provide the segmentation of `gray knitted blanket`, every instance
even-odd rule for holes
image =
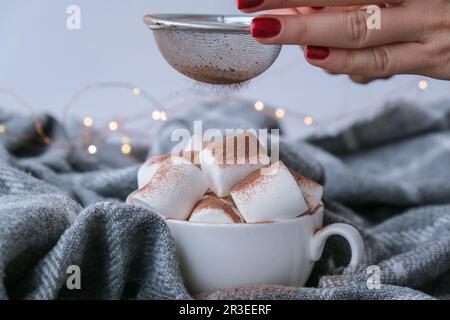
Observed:
[[[123,199],[137,187],[136,176],[139,161],[119,156],[116,146],[104,146],[95,157],[87,157],[83,151],[58,147],[58,143],[64,139],[60,125],[52,116],[41,115],[43,129],[56,143],[49,146],[38,141],[31,118],[0,113],[0,121],[8,130],[0,136],[0,299],[321,299],[417,299],[450,298],[450,103],[445,102],[425,108],[401,103],[389,106],[373,120],[361,122],[333,136],[319,136],[306,141],[282,142],[281,159],[312,179],[325,183],[326,223],[341,222],[350,223],[359,229],[365,241],[367,265],[353,271],[342,268],[349,262],[349,247],[341,238],[333,237],[328,241],[323,257],[317,264],[307,286],[303,288],[264,286],[220,290],[193,297],[186,291],[178,266],[172,237],[163,220],[150,211],[126,205]],[[174,127],[192,127],[192,120],[202,119],[210,127],[273,128],[278,126],[277,122],[249,108],[241,101],[228,100],[219,106],[201,102],[196,110],[166,124],[160,131],[159,140],[153,141],[150,154],[167,151],[167,136]],[[68,278],[74,265],[81,270],[81,290],[68,288]],[[372,275],[374,265],[379,272],[381,286],[369,286]],[[137,154],[146,154],[144,145],[142,150],[136,147]]]

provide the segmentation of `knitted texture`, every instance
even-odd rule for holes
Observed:
[[[366,249],[366,264],[355,270],[344,269],[350,259],[348,244],[340,237],[333,237],[327,242],[322,259],[317,263],[306,288],[290,288],[278,286],[262,286],[219,290],[194,297],[204,299],[417,299],[450,298],[450,104],[445,102],[423,108],[404,103],[390,105],[374,119],[363,121],[333,135],[313,137],[307,141],[281,141],[281,159],[305,175],[325,184],[325,223],[343,222],[354,225],[362,233]],[[173,239],[164,221],[149,210],[126,205],[123,199],[137,187],[136,177],[139,161],[120,155],[119,146],[103,146],[94,158],[75,148],[71,150],[38,142],[32,118],[15,115],[5,115],[0,112],[0,123],[15,130],[0,136],[0,299],[193,299],[185,289],[178,265]],[[192,128],[194,120],[204,120],[206,127],[229,127],[231,123],[230,107],[241,128],[277,128],[277,122],[251,109],[244,102],[230,99],[222,104],[218,102],[201,104],[196,111],[168,122],[160,131],[159,138],[152,142],[151,154],[169,150],[166,144],[170,131],[177,127]],[[55,142],[63,142],[62,128],[52,116],[40,115],[43,128]],[[80,266],[82,290],[69,290],[67,286],[68,268],[73,265]],[[368,265],[375,265],[380,269],[381,289],[369,289],[367,282],[372,274],[366,270]],[[135,146],[135,150],[146,150],[145,146]]]

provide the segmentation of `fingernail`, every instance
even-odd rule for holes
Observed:
[[[260,5],[265,1],[263,0],[237,0],[238,9],[248,9],[256,7]]]
[[[317,60],[322,60],[326,59],[329,55],[330,51],[329,48],[323,47],[312,46],[308,46],[307,49],[307,57],[308,59]]]
[[[310,7],[315,10],[320,10],[324,8],[325,7]]]
[[[281,24],[279,20],[274,18],[255,18],[252,22],[252,33],[253,37],[258,38],[269,38],[277,36],[281,31]]]

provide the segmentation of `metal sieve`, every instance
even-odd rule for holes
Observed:
[[[256,77],[268,69],[276,61],[282,46],[272,45],[263,45],[257,42],[251,35],[251,25],[252,17],[246,16],[200,15],[187,15],[165,14],[163,15],[148,15],[143,18],[145,22],[153,32],[158,47],[167,62],[175,69],[189,78],[205,83],[223,85],[235,84],[247,81]]]

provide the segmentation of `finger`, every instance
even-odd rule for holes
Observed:
[[[276,9],[269,12],[271,13],[278,14],[279,12],[283,12],[291,14],[298,14],[302,15],[309,14],[326,12],[330,12],[347,11],[359,9],[362,7],[360,6],[346,6],[344,7],[301,7],[282,9]]]
[[[422,59],[427,56],[423,47],[417,43],[402,43],[357,50],[335,49],[330,49],[318,47],[308,47],[305,51],[305,56],[308,62],[315,66],[320,67],[328,71],[342,74],[357,75],[370,78],[380,78],[390,76],[397,74],[424,74],[430,59]]]
[[[245,12],[254,12],[264,10],[269,10],[283,8],[308,7],[325,7],[342,6],[357,5],[361,6],[366,5],[372,5],[374,4],[383,5],[387,2],[394,3],[394,4],[404,2],[401,0],[334,0],[237,0],[237,4],[239,9]]]
[[[373,78],[366,77],[358,75],[351,75],[349,76],[352,81],[359,84],[367,84],[374,80]]]
[[[365,10],[360,10],[332,12],[327,12],[304,15],[263,15],[253,19],[252,30],[253,36],[260,42],[264,44],[305,44],[313,46],[321,46],[339,48],[363,48],[401,42],[412,42],[420,39],[422,33],[421,24],[411,19],[408,11],[403,8],[397,7],[388,9],[381,9],[382,22],[380,29],[372,28],[368,24],[372,15]]]
[[[270,14],[279,15],[301,15],[314,13],[319,11],[319,10],[311,8],[312,7],[301,7],[297,8],[293,8],[277,9],[270,11]]]
[[[309,14],[316,13],[320,11],[326,9],[323,7],[299,7],[294,9],[301,14]]]
[[[298,14],[298,11],[295,9],[279,9],[272,11],[271,14],[276,15],[293,15]]]
[[[377,80],[386,80],[391,78],[390,76],[388,77],[377,78],[373,78],[357,75],[351,75],[349,76],[352,81],[359,84],[367,84]]]

